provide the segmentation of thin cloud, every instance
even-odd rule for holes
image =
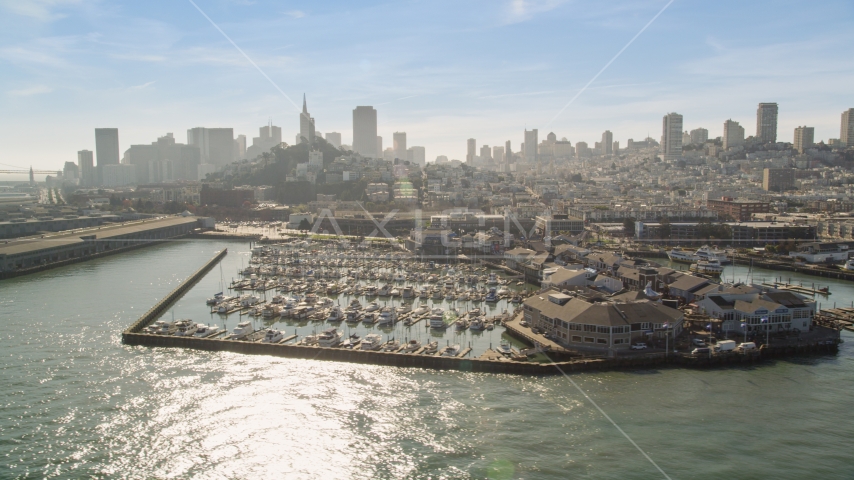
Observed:
[[[304,12],[300,10],[291,10],[293,11],[282,12],[286,15],[296,19],[302,18],[308,15]]]
[[[504,24],[511,24],[524,22],[529,20],[538,14],[550,11],[562,5],[567,0],[511,0],[504,8]]]
[[[7,94],[11,96],[20,97],[24,97],[41,94],[49,93],[53,91],[53,89],[49,87],[45,86],[34,86],[28,88],[13,90],[8,91]]]
[[[128,90],[141,90],[146,88],[154,84],[157,81],[152,81],[139,85],[129,87]]]
[[[66,15],[54,12],[57,7],[80,4],[81,0],[0,0],[0,7],[10,11],[14,14],[28,17],[44,22],[53,21],[64,17]]]

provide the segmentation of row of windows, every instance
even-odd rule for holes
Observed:
[[[592,343],[608,345],[608,339],[604,338],[584,337],[578,335],[574,335],[571,337],[571,341],[577,343]],[[616,345],[622,344],[626,344],[630,343],[630,339],[614,339],[613,343]]]

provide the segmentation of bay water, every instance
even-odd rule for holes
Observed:
[[[0,282],[0,478],[529,478],[548,479],[581,478],[646,479],[728,478],[827,479],[854,477],[854,374],[854,335],[844,332],[839,354],[777,360],[743,368],[696,370],[674,368],[538,377],[450,372],[121,345],[121,331],[219,250],[230,248],[221,272],[217,267],[172,308],[176,318],[198,315],[198,305],[232,277],[242,258],[248,260],[248,244],[239,242],[192,240],[174,242]],[[793,275],[794,280],[830,286],[832,294],[825,302],[854,302],[854,283]],[[782,273],[755,271],[769,279]],[[734,272],[744,277],[747,270],[739,266]],[[647,459],[626,436],[648,455]]]

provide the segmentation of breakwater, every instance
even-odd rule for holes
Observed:
[[[285,344],[271,344],[236,340],[182,337],[126,332],[123,336],[123,343],[131,345],[178,348],[302,359],[331,361],[443,370],[454,370],[484,373],[498,373],[524,375],[548,375],[592,371],[641,369],[672,366],[693,367],[713,367],[736,366],[759,362],[765,357],[780,357],[792,355],[833,353],[837,351],[837,343],[803,345],[796,347],[771,348],[746,352],[734,352],[709,356],[699,355],[657,353],[610,358],[595,358],[543,363],[477,359],[356,350]]]
[[[126,339],[126,335],[132,335],[139,332],[157,318],[173,303],[185,293],[194,285],[227,254],[227,249],[224,249],[215,255],[212,259],[205,263],[202,267],[192,274],[162,299],[153,306],[123,332],[123,343],[130,344]]]

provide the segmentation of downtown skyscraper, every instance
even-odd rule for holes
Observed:
[[[377,111],[371,106],[357,106],[353,111],[353,151],[367,157],[378,158],[382,153],[377,151]]]

